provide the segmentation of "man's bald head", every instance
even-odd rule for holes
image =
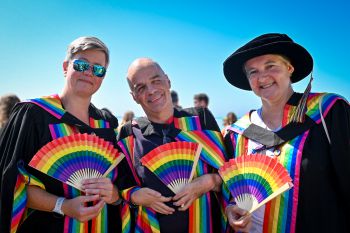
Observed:
[[[158,63],[154,61],[150,58],[137,58],[130,64],[127,73],[127,80],[130,88],[133,92],[133,84],[132,79],[142,70],[147,68],[152,67],[157,70],[157,74],[158,73],[161,75],[165,75],[164,71],[163,70]]]
[[[149,58],[139,58],[132,62],[128,69],[127,78],[128,83],[131,90],[131,94],[136,103],[140,104],[144,111],[148,119],[154,122],[160,123],[164,123],[172,116],[174,111],[170,91],[171,85],[170,81],[158,63]]]

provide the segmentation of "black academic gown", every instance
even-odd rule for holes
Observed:
[[[31,174],[35,176],[44,184],[47,191],[58,196],[63,196],[62,184],[58,181],[35,170],[27,165],[35,153],[43,146],[52,140],[51,134],[49,128],[49,124],[56,124],[65,123],[75,127],[82,133],[94,134],[106,140],[116,144],[116,136],[114,130],[118,125],[117,119],[113,116],[106,112],[99,110],[91,104],[89,108],[89,114],[91,118],[104,120],[110,122],[110,128],[92,128],[79,120],[69,113],[67,111],[60,120],[40,107],[31,103],[21,103],[16,106],[5,129],[3,131],[0,138],[0,201],[0,233],[6,233],[10,231],[11,214],[13,199],[14,189],[18,172],[17,165],[19,161],[23,161],[26,170]],[[51,212],[46,212],[35,210],[19,227],[18,232],[46,232],[59,233],[63,232],[63,217]],[[121,224],[119,210],[119,206],[108,205],[108,214],[109,222],[108,226],[109,232],[121,232]],[[123,160],[119,165],[118,169],[127,165]]]

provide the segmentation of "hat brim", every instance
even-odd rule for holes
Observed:
[[[223,66],[224,74],[228,82],[234,86],[244,90],[251,90],[248,80],[244,71],[244,64],[250,59],[259,56],[269,54],[276,54],[283,55],[289,58],[294,69],[291,79],[292,83],[298,82],[304,78],[309,75],[313,68],[313,60],[309,52],[303,47],[293,42],[280,41],[245,50],[237,53],[237,52],[228,57],[224,62]]]

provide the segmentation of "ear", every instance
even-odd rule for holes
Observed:
[[[63,73],[66,78],[66,76],[69,63],[68,61],[64,61],[63,64]]]
[[[168,81],[169,89],[171,89],[171,82],[167,75],[165,75],[165,76]]]
[[[288,71],[290,74],[291,75],[292,75],[294,71],[294,67],[290,64],[288,64]]]

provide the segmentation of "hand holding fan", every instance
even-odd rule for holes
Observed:
[[[162,145],[154,149],[141,158],[141,163],[145,166],[151,171],[170,189],[176,194],[188,183],[192,180],[196,167],[202,147],[198,143],[180,141],[178,142],[173,142]]]
[[[30,166],[52,177],[81,190],[81,182],[83,179],[103,177],[107,175],[124,157],[124,155],[114,148],[113,144],[98,137],[99,136],[84,134],[76,134],[56,139],[48,143],[37,152],[29,163]]]
[[[279,163],[277,159],[264,155],[244,155],[234,159],[232,159],[225,163],[218,171],[223,180],[229,189],[239,207],[248,211],[251,213],[266,203],[292,187],[292,181],[286,169]]]

